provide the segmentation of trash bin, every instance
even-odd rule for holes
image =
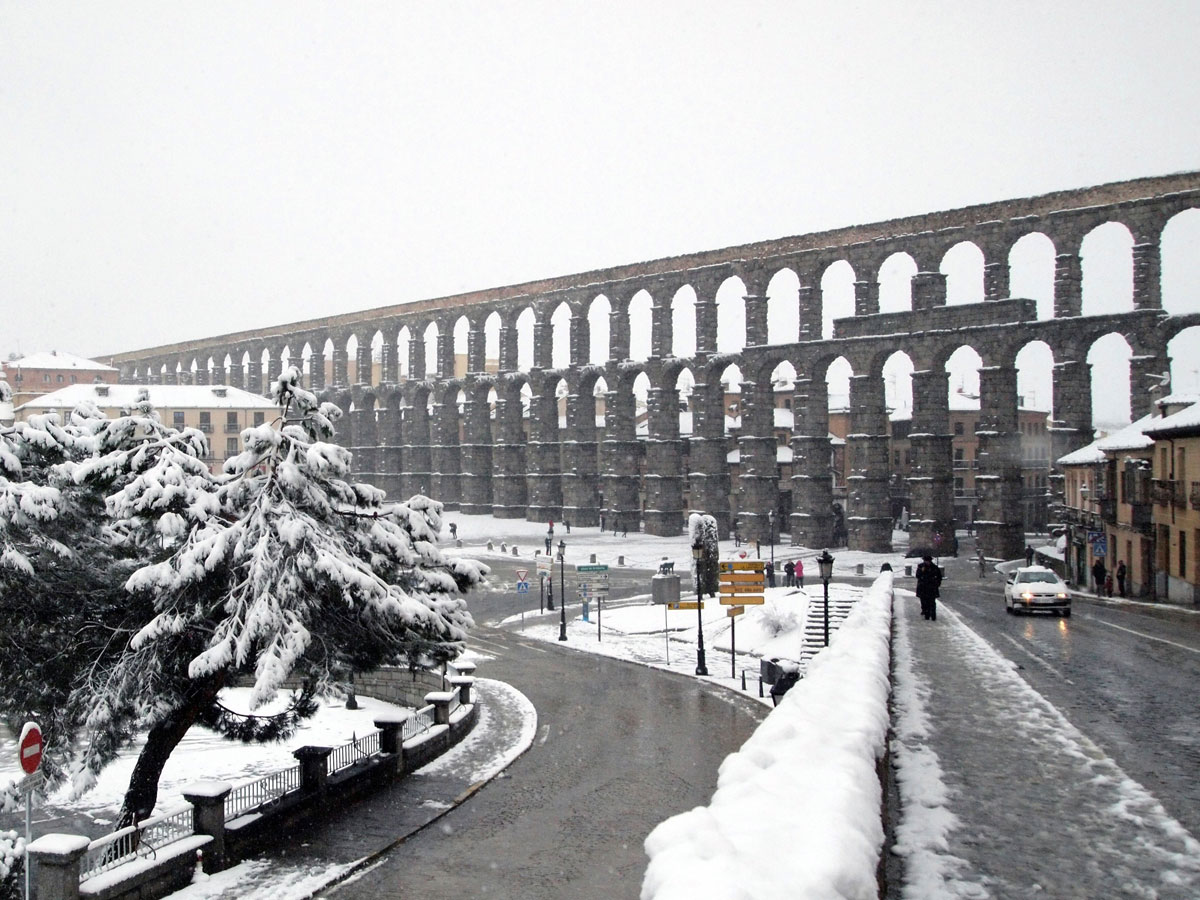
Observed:
[[[589,616],[590,606],[589,601],[585,599],[582,602],[582,620],[585,622],[590,622]]]
[[[799,673],[798,668],[787,667],[789,668],[781,668],[778,676],[771,688],[770,693],[774,705],[778,704],[779,698],[783,696],[790,688],[798,682],[799,678]]]
[[[760,660],[760,678],[763,683],[773,685],[779,677],[780,671],[777,658]]]

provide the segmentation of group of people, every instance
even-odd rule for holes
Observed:
[[[1092,569],[1094,592],[1099,595],[1113,597],[1114,579],[1120,596],[1125,598],[1127,587],[1127,569],[1123,560],[1119,561],[1114,572],[1109,572],[1102,557],[1098,557],[1093,564]]]

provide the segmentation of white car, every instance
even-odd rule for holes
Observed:
[[[1008,577],[1005,587],[1006,612],[1013,613],[1020,611],[1029,612],[1040,610],[1060,613],[1063,617],[1070,616],[1071,610],[1070,596],[1066,585],[1052,569],[1036,565],[1018,568]]]

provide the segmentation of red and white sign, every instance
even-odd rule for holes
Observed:
[[[518,581],[524,582],[528,580],[528,569],[517,569],[515,571],[516,577]]]
[[[41,730],[36,723],[28,722],[23,727],[19,742],[19,761],[24,772],[30,776],[37,771],[41,761],[43,752],[43,738]]]

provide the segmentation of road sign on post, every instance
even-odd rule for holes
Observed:
[[[765,577],[765,564],[761,561],[743,561],[723,562],[719,563],[720,603],[727,606],[759,605],[764,603]]]

